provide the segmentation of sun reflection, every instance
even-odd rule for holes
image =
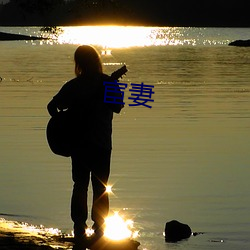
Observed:
[[[118,241],[127,239],[132,238],[136,238],[138,235],[138,231],[133,231],[133,221],[131,220],[125,220],[120,216],[118,212],[115,212],[114,215],[107,217],[105,221],[105,227],[104,236],[111,240]]]
[[[64,32],[58,36],[58,42],[62,44],[64,43],[79,44],[90,44],[102,46],[104,48],[121,48],[135,46],[146,46],[151,45],[151,41],[150,36],[152,28],[144,27],[140,27],[110,26],[82,26],[78,27],[64,27]],[[109,53],[109,50],[104,50],[103,53]]]
[[[211,30],[206,28],[178,27],[155,27],[133,26],[121,26],[104,25],[100,26],[67,26],[58,28],[60,32],[51,34],[47,34],[41,33],[40,35],[48,39],[40,41],[40,45],[57,43],[62,44],[88,44],[102,47],[101,52],[103,56],[111,55],[112,49],[117,48],[143,47],[148,46],[192,46],[207,45],[211,46],[228,44],[229,40],[227,39],[216,39],[211,34]],[[38,43],[32,40],[32,45],[36,45]]]
[[[111,55],[111,48],[120,48],[137,47],[152,46],[181,45],[188,44],[194,45],[194,39],[190,38],[184,39],[183,29],[174,27],[152,27],[130,26],[72,26],[70,27],[63,27],[63,32],[59,34],[57,39],[59,43],[64,44],[64,43],[77,44],[90,44],[100,46],[103,48],[102,55]]]

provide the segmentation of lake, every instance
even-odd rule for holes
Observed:
[[[49,149],[45,135],[46,126],[49,118],[46,108],[47,104],[65,82],[74,77],[73,53],[79,44],[86,43],[95,45],[100,53],[110,50],[111,54],[103,53],[102,58],[105,72],[109,74],[125,63],[130,71],[120,82],[129,84],[124,97],[125,107],[119,115],[114,115],[113,128],[113,147],[110,183],[113,187],[110,202],[111,211],[119,211],[121,215],[133,220],[135,229],[139,231],[140,250],[209,249],[250,249],[250,221],[249,217],[250,203],[249,183],[250,167],[250,48],[231,47],[227,44],[235,39],[250,39],[250,29],[233,28],[127,27],[106,27],[61,27],[65,32],[59,36],[57,41],[24,41],[0,42],[0,134],[0,217],[58,228],[69,233],[72,229],[72,223],[70,219],[70,200],[72,187],[70,159],[54,155]],[[203,234],[175,244],[165,243],[163,233],[166,222],[175,219],[191,226],[193,232],[203,232]],[[148,103],[153,108],[128,106],[133,102],[129,98],[131,83],[142,83],[154,85],[153,102]],[[0,31],[34,35],[40,35],[39,27],[0,27]]]

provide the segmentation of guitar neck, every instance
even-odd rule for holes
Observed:
[[[112,73],[110,77],[111,79],[111,81],[118,81],[118,79],[122,77],[127,71],[126,65],[123,66],[119,69]]]

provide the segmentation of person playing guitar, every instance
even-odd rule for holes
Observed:
[[[119,113],[124,105],[116,103],[104,103],[104,94],[105,88],[103,82],[111,82],[117,80],[127,71],[126,66],[123,66],[118,73],[116,72],[109,76],[103,73],[102,66],[99,54],[92,46],[82,45],[77,48],[74,55],[76,77],[65,84],[62,87],[49,103],[47,107],[49,113],[52,117],[47,128],[47,134],[49,145],[54,153],[66,156],[71,156],[72,164],[72,178],[74,183],[71,201],[71,217],[74,224],[74,236],[76,244],[84,242],[86,237],[85,230],[87,228],[86,221],[88,217],[87,195],[90,178],[92,183],[93,191],[93,201],[91,217],[94,223],[92,227],[96,236],[102,236],[104,220],[108,215],[109,209],[109,204],[108,195],[106,189],[110,172],[110,162],[112,146],[112,123],[113,113]],[[61,153],[62,147],[66,148],[66,153]]]

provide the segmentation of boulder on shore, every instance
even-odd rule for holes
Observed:
[[[181,240],[186,239],[190,237],[192,233],[191,228],[186,224],[180,223],[179,221],[173,220],[171,221],[166,223],[165,228],[165,241],[168,242],[176,242]]]
[[[42,40],[47,38],[33,36],[23,35],[18,34],[14,34],[2,32],[0,32],[0,41],[7,41],[24,40]]]
[[[246,47],[250,47],[250,39],[248,40],[236,40],[232,42],[229,43],[229,46],[235,46]]]

